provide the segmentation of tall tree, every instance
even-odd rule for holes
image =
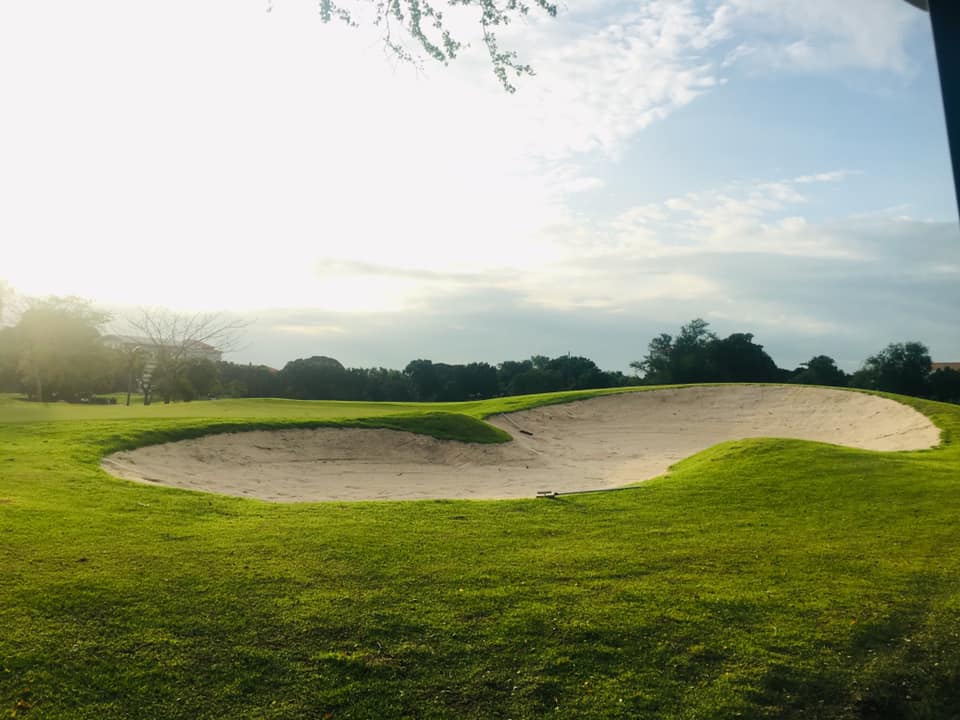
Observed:
[[[928,391],[928,380],[932,364],[929,351],[923,343],[913,341],[900,343],[892,343],[875,355],[869,357],[854,375],[850,382],[853,386],[915,396],[925,396]]]
[[[666,333],[657,336],[650,341],[647,354],[642,360],[631,362],[630,366],[641,376],[645,384],[693,383],[698,382],[775,382],[780,380],[782,372],[760,344],[754,343],[752,333],[734,333],[722,339],[709,329],[709,323],[701,318],[697,318],[682,326],[676,338]]]
[[[116,379],[114,383],[115,387],[123,387],[127,394],[126,406],[130,407],[130,399],[140,380],[143,376],[143,371],[147,361],[147,357],[140,345],[132,344],[126,344],[112,349],[117,369]],[[145,403],[149,405],[149,398],[145,396]]]
[[[532,367],[530,369],[514,377],[510,387],[509,394],[518,395],[553,392],[562,388],[562,376],[555,370]]]
[[[145,391],[145,403],[149,405],[147,388],[154,387],[165,403],[180,398],[185,387],[185,374],[190,361],[201,358],[219,362],[221,353],[237,349],[242,331],[249,323],[218,313],[204,313],[182,314],[159,308],[142,308],[138,316],[128,321],[131,327],[139,336],[137,340],[147,357],[142,381]]]
[[[498,378],[497,369],[485,362],[473,362],[462,366],[460,384],[466,399],[483,399],[493,397],[498,393]]]
[[[351,368],[347,370],[347,375],[350,382],[350,399],[379,402],[384,401],[410,401],[415,399],[413,386],[409,377],[398,370],[377,367],[375,368]]]
[[[701,382],[713,380],[709,365],[708,348],[712,342],[716,341],[717,337],[709,328],[709,323],[701,318],[696,318],[682,327],[674,342],[671,357],[671,370],[673,377],[672,382],[681,383]]]
[[[6,312],[9,300],[8,299],[12,292],[8,283],[4,280],[0,278],[0,327],[4,326]]]
[[[753,342],[753,335],[749,333],[734,333],[723,339],[715,338],[707,344],[707,361],[710,375],[719,382],[776,382],[779,378],[779,371],[773,359],[763,350],[763,346]]]
[[[528,359],[523,361],[506,361],[502,362],[497,366],[498,388],[498,394],[503,395],[516,394],[512,392],[513,381],[520,375],[532,369],[533,365]]]
[[[17,392],[21,387],[17,370],[18,363],[16,341],[17,334],[14,327],[0,327],[0,392]]]
[[[441,384],[437,369],[432,361],[428,359],[416,359],[408,363],[403,372],[409,377],[414,389],[415,399],[419,401],[433,401],[437,400],[441,390]]]
[[[668,334],[660,334],[650,342],[647,355],[641,360],[632,362],[631,367],[643,374],[644,383],[652,384],[685,383],[709,381],[713,379],[709,367],[708,346],[718,338],[709,328],[709,323],[701,318],[697,318],[682,326],[675,339]]]
[[[325,356],[313,356],[288,362],[280,372],[281,381],[287,397],[310,400],[337,400],[354,399],[348,396],[346,384],[348,377],[344,366],[336,359]]]
[[[21,381],[31,399],[44,401],[60,399],[74,400],[85,394],[96,392],[110,379],[111,371],[108,353],[101,341],[100,328],[109,320],[109,315],[94,308],[89,301],[73,297],[50,297],[30,301],[9,334]]]
[[[219,367],[217,363],[205,358],[192,358],[187,361],[182,376],[182,380],[179,390],[182,399],[187,401],[212,397],[218,394],[220,389]]]
[[[672,382],[671,359],[673,348],[673,339],[671,335],[662,333],[651,340],[648,346],[648,353],[642,360],[630,362],[630,367],[643,377],[644,381],[650,384],[668,384]]]
[[[560,386],[556,390],[569,390],[603,388],[609,386],[609,381],[607,377],[592,360],[581,356],[573,356],[568,354],[554,358],[547,364],[547,369],[557,374],[560,380]]]
[[[790,382],[798,384],[805,384],[842,387],[848,385],[848,376],[843,370],[837,367],[833,358],[823,355],[817,355],[807,362],[801,364],[801,368],[795,373]]]
[[[278,370],[263,365],[239,364],[226,361],[220,361],[218,370],[224,393],[233,397],[283,397],[283,388],[280,374]]]
[[[960,372],[951,368],[939,368],[929,376],[929,393],[930,397],[936,400],[947,402],[960,403]]]

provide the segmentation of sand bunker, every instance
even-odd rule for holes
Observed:
[[[566,491],[611,488],[655,477],[665,472],[672,463],[723,441],[753,437],[799,438],[881,451],[924,449],[939,444],[939,432],[927,417],[900,403],[861,393],[800,387],[744,385],[671,389],[615,395],[490,417],[489,421],[512,434],[514,442],[496,445],[461,443],[390,430],[332,429],[262,431],[215,435],[113,454],[102,462],[106,470],[120,477],[202,491],[281,502],[447,498],[481,499],[531,497],[539,491]]]

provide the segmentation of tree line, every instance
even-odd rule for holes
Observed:
[[[157,400],[167,403],[211,397],[275,397],[301,399],[388,401],[452,401],[541,392],[636,385],[636,379],[619,372],[604,372],[589,358],[567,355],[554,358],[540,356],[492,365],[483,361],[464,364],[435,363],[427,359],[412,360],[402,371],[384,368],[347,368],[333,358],[318,356],[293,360],[278,371],[262,365],[242,364],[210,359],[236,342],[236,333],[243,325],[216,315],[180,315],[161,310],[146,310],[128,324],[135,336],[108,335],[104,331],[110,317],[80,298],[51,298],[30,301],[14,325],[0,329],[0,391],[25,393],[31,401],[96,402],[103,395],[126,393],[128,403],[133,392],[142,393],[145,404]]]
[[[212,345],[232,346],[242,325],[215,315],[178,315],[164,311],[146,311],[130,325],[142,335],[136,343],[103,333],[109,317],[82,299],[53,297],[29,302],[15,324],[0,329],[0,391],[24,393],[31,400],[48,401],[93,402],[104,395],[142,393],[145,403],[185,401],[211,397],[273,397],[316,400],[405,401],[442,402],[568,390],[708,382],[778,382],[872,389],[960,403],[960,372],[947,368],[933,369],[928,349],[920,342],[893,343],[866,359],[858,371],[847,375],[830,356],[817,355],[793,370],[779,368],[751,333],[735,333],[723,338],[711,331],[708,322],[698,318],[682,326],[676,336],[664,333],[650,340],[647,354],[631,364],[634,375],[602,370],[589,358],[569,354],[551,358],[541,355],[498,363],[476,362],[455,365],[421,358],[410,361],[403,369],[345,367],[336,359],[320,355],[292,360],[280,369],[222,361]]]
[[[338,360],[324,356],[316,356],[290,361],[279,371],[260,365],[243,365],[226,362],[220,363],[221,392],[224,396],[243,397],[281,397],[299,399],[442,402],[480,399],[511,395],[569,390],[631,386],[637,384],[637,379],[618,371],[603,371],[589,358],[568,355],[551,358],[538,355],[526,360],[506,361],[495,365],[485,362],[451,364],[419,359],[409,362],[402,371],[380,367],[370,368],[346,368]]]
[[[652,385],[709,382],[775,382],[869,389],[928,398],[948,402],[960,402],[960,372],[950,368],[934,368],[929,350],[923,343],[915,341],[892,343],[877,353],[868,357],[856,372],[849,374],[837,366],[833,358],[826,355],[817,355],[793,370],[779,368],[751,333],[735,333],[722,339],[709,329],[709,323],[698,318],[682,326],[676,336],[664,333],[650,340],[647,354],[640,360],[631,363],[642,383]]]

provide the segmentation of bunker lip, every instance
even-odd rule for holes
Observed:
[[[878,451],[918,450],[939,445],[940,431],[922,413],[895,401],[863,393],[798,386],[729,385],[696,386],[611,395],[493,416],[488,421],[512,434],[513,442],[492,445],[447,441],[396,430],[333,428],[257,431],[215,435],[114,453],[101,462],[107,471],[121,478],[194,490],[280,502],[439,499],[487,499],[530,498],[543,491],[562,492],[615,488],[661,475],[675,462],[721,442],[754,437],[797,438]]]

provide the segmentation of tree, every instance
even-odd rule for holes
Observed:
[[[368,369],[360,368],[351,368],[347,370],[347,375],[350,382],[350,399],[379,402],[384,401],[409,401],[414,400],[414,390],[410,378],[398,370],[377,367]]]
[[[530,359],[530,363],[533,368],[539,370],[548,370],[551,361],[549,357],[544,355],[533,355]]]
[[[562,377],[556,370],[544,369],[532,366],[530,369],[514,377],[509,389],[509,395],[519,395],[552,392],[559,390],[562,385]]]
[[[441,389],[441,385],[436,368],[431,360],[425,359],[418,359],[409,362],[402,372],[409,377],[414,389],[415,399],[419,401],[436,401]]]
[[[698,317],[683,326],[675,339],[668,334],[660,334],[650,342],[647,355],[641,360],[632,362],[630,366],[643,374],[643,381],[650,384],[687,383],[712,380],[707,353],[708,346],[717,339],[716,335],[708,329],[709,323]]]
[[[717,340],[717,336],[708,329],[709,323],[700,318],[691,321],[682,327],[674,342],[671,357],[671,373],[673,377],[672,382],[679,383],[685,383],[709,381],[714,379],[709,369],[708,348],[711,343]]]
[[[516,88],[510,83],[510,76],[533,75],[533,69],[519,60],[516,52],[502,49],[499,42],[498,32],[514,20],[527,16],[536,8],[555,18],[558,6],[545,0],[508,0],[502,3],[490,0],[378,0],[372,4],[374,26],[381,29],[383,42],[388,50],[405,62],[419,63],[421,57],[426,56],[445,65],[454,60],[466,45],[454,36],[444,12],[449,9],[458,14],[475,13],[494,73],[505,90],[512,93]],[[322,21],[326,23],[335,19],[355,28],[358,24],[359,14],[352,9],[349,3],[338,0],[319,0],[318,10]],[[408,49],[403,38],[409,39],[416,49]]]
[[[779,378],[779,371],[773,359],[763,350],[763,346],[753,342],[753,335],[749,333],[735,333],[723,339],[714,339],[707,344],[707,365],[711,376],[718,382],[776,382]]]
[[[6,280],[0,279],[0,327],[3,327],[6,313],[12,297],[12,290]]]
[[[16,380],[16,358],[14,350],[14,334],[12,328],[5,326],[5,317],[9,305],[9,301],[12,291],[5,280],[0,279],[0,392],[9,391],[18,386]]]
[[[673,339],[671,335],[663,333],[651,340],[648,346],[648,353],[642,360],[630,362],[630,367],[643,376],[644,381],[653,384],[668,384],[672,382],[671,367],[671,357],[673,349]]]
[[[126,393],[126,406],[130,406],[132,393],[137,379],[142,378],[146,365],[147,359],[146,354],[141,346],[134,344],[123,346],[115,350],[119,365],[122,370]],[[149,404],[149,395],[145,392],[144,404]]]
[[[182,314],[159,308],[143,308],[137,318],[129,320],[129,325],[141,336],[138,343],[147,356],[141,380],[145,404],[149,404],[151,396],[154,390],[168,403],[183,396],[185,389],[184,376],[190,361],[200,358],[219,360],[222,353],[237,349],[241,331],[247,326],[247,322],[230,318],[220,313],[204,313]]]
[[[932,363],[927,347],[919,342],[913,341],[903,343],[892,343],[875,355],[869,357],[851,379],[851,384],[858,387],[921,397],[927,395],[929,377]]]
[[[315,400],[340,400],[351,399],[346,391],[347,373],[343,365],[336,359],[324,356],[313,356],[295,360],[287,363],[280,373],[285,396],[298,399]]]
[[[143,405],[151,405],[160,385],[162,384],[165,374],[162,369],[159,373],[154,371],[158,368],[153,359],[146,359],[140,367],[139,372],[138,382],[143,398]]]
[[[568,354],[550,360],[546,369],[553,372],[559,377],[559,386],[556,390],[569,390],[603,388],[609,385],[607,377],[592,360],[581,356],[573,356]]]
[[[219,368],[213,361],[203,358],[192,358],[187,361],[182,376],[180,388],[181,399],[189,401],[200,398],[208,398],[218,394],[220,387]]]
[[[801,366],[790,380],[791,383],[843,387],[848,384],[848,376],[843,370],[837,367],[833,358],[823,355],[819,355],[812,358]]]
[[[6,332],[10,345],[9,353],[15,363],[20,380],[30,399],[39,401],[62,400],[76,400],[84,395],[99,391],[109,384],[111,372],[108,352],[101,342],[100,328],[108,321],[109,315],[94,308],[90,302],[79,298],[52,296],[48,298],[29,301],[15,326]]]
[[[511,390],[515,378],[533,368],[533,364],[528,359],[523,361],[506,361],[502,362],[497,366],[498,392],[501,395],[506,395],[513,394]]]
[[[460,367],[460,380],[459,384],[464,394],[464,399],[484,399],[496,396],[498,391],[498,376],[496,368],[485,362],[473,362]]]
[[[226,361],[220,361],[218,368],[222,389],[225,394],[234,397],[283,397],[282,381],[280,371],[263,365],[239,364]]]
[[[664,333],[650,341],[647,354],[642,360],[631,362],[630,366],[642,377],[644,383],[655,384],[709,382],[776,382],[781,380],[782,372],[761,345],[754,342],[752,333],[734,333],[722,339],[710,330],[708,321],[698,318],[682,326],[676,338]]]
[[[14,327],[0,327],[0,392],[15,392],[21,388],[17,372],[17,358],[16,333]]]
[[[933,399],[945,402],[960,403],[960,372],[951,368],[946,367],[939,368],[929,376],[929,396]]]

